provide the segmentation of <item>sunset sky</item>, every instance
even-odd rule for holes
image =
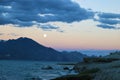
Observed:
[[[35,41],[48,47],[51,47],[57,50],[72,50],[91,49],[98,49],[102,50],[103,49],[112,50],[116,49],[120,50],[120,4],[119,6],[120,0],[0,0],[0,39],[6,40],[11,39],[15,39],[21,37],[26,37],[34,39]]]

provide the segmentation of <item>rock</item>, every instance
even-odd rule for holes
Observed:
[[[87,68],[86,66],[74,66],[73,69],[74,71],[79,73],[88,69]]]
[[[65,70],[71,70],[67,67],[62,68]]]
[[[50,66],[46,66],[41,68],[43,70],[52,70],[54,68]]]

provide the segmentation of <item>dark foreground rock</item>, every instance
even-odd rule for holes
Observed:
[[[87,69],[83,71],[82,71],[79,73],[75,75],[68,75],[60,77],[53,79],[50,80],[92,80],[94,78],[94,74],[99,71],[101,70],[97,68],[92,68],[94,69]]]

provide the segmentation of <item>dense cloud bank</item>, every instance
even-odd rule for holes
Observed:
[[[29,27],[33,25],[42,26],[39,24],[43,23],[59,21],[60,22],[72,23],[73,22],[78,21],[78,22],[89,19],[93,19],[96,21],[100,22],[101,24],[97,26],[104,28],[111,28],[111,26],[113,27],[112,29],[116,28],[115,25],[120,24],[120,14],[106,13],[100,13],[97,15],[99,18],[100,19],[94,19],[96,13],[92,11],[85,9],[81,7],[80,6],[80,5],[70,0],[0,0],[0,25],[9,24],[18,25],[16,26],[21,27],[27,26]],[[50,29],[58,29],[56,30],[60,31],[58,28],[60,27],[52,26],[52,25],[45,27],[45,25],[41,25],[43,26],[39,28],[42,28],[43,30]],[[106,25],[108,26],[105,26]]]

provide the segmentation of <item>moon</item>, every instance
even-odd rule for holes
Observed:
[[[47,34],[43,34],[43,37],[46,38],[47,36]]]

